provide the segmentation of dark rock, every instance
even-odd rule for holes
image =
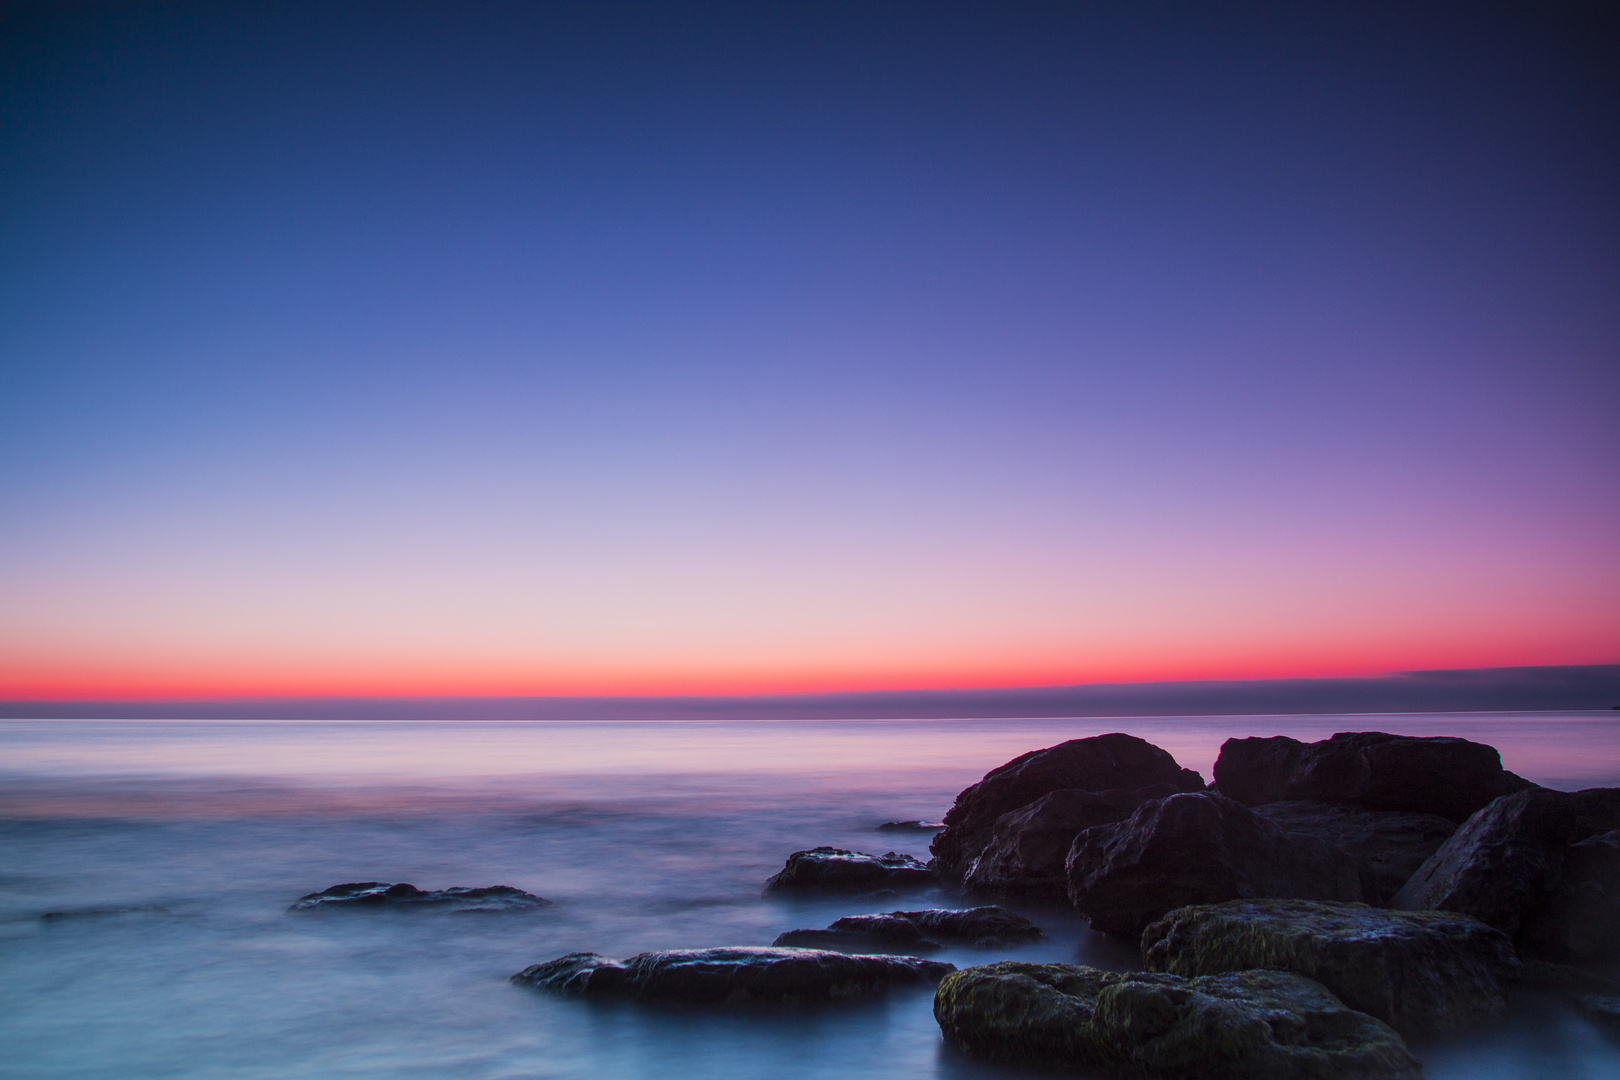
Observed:
[[[1521,956],[1523,974],[1522,985],[1531,989],[1566,993],[1591,993],[1613,995],[1620,995],[1620,983],[1601,975],[1563,964]]]
[[[360,882],[339,885],[302,897],[289,908],[289,912],[380,907],[439,910],[460,913],[485,913],[533,910],[550,905],[550,901],[511,886],[497,886],[476,888],[458,887],[435,891],[423,891],[407,883]]]
[[[936,877],[930,867],[911,856],[890,851],[880,856],[827,847],[820,847],[791,854],[783,870],[768,879],[764,889],[765,893],[786,891],[857,892],[888,887],[922,887],[935,883]]]
[[[1582,962],[1602,961],[1620,955],[1620,830],[1587,838],[1566,848],[1561,879],[1545,901],[1527,916],[1519,934],[1520,948],[1530,954],[1548,959]]]
[[[1249,806],[1291,800],[1347,802],[1378,810],[1435,814],[1460,823],[1497,797],[1528,787],[1528,782],[1502,769],[1498,752],[1490,746],[1452,737],[1408,737],[1376,732],[1338,733],[1327,740],[1308,744],[1286,737],[1228,739],[1222,747],[1213,772],[1221,793]]]
[[[1144,802],[1178,792],[1174,784],[1160,784],[1132,791],[1117,789],[1098,793],[1074,788],[1059,789],[997,818],[990,841],[970,863],[962,881],[965,888],[983,893],[1057,899],[1067,896],[1066,858],[1076,836],[1087,828],[1123,820]]]
[[[831,949],[847,952],[875,950],[911,953],[935,951],[942,946],[934,939],[983,947],[993,947],[1042,938],[1042,932],[1033,922],[1002,907],[986,906],[960,910],[935,909],[842,917],[823,930],[793,930],[780,935],[772,945]]]
[[[1410,910],[1443,910],[1463,912],[1516,938],[1526,918],[1551,899],[1562,875],[1565,851],[1576,828],[1576,814],[1568,793],[1533,788],[1499,799],[1470,817],[1422,866],[1391,900],[1392,907]]]
[[[1087,829],[1076,838],[1067,863],[1070,900],[1095,929],[1137,939],[1147,925],[1174,908],[1242,899],[1264,898],[1362,901],[1359,867],[1349,855],[1313,837],[1288,833],[1233,800],[1214,794],[1180,794],[1146,803],[1124,822]]]
[[[1436,815],[1397,811],[1376,811],[1350,805],[1303,800],[1264,804],[1253,808],[1255,813],[1292,833],[1311,835],[1351,855],[1361,867],[1363,887],[1368,901],[1385,905],[1417,869],[1456,831],[1457,825],[1449,819]]]
[[[1195,772],[1181,768],[1169,753],[1137,737],[1116,733],[1070,741],[1022,755],[986,774],[982,780],[961,792],[944,819],[946,828],[934,838],[931,847],[938,871],[952,880],[960,880],[989,841],[997,821],[1005,813],[1027,805],[1058,789],[1080,789],[1097,792],[1119,789],[1133,790],[1160,783],[1172,785],[1178,792],[1203,790],[1202,778]]]
[[[787,948],[724,948],[649,952],[618,962],[593,953],[576,953],[530,967],[510,979],[515,984],[573,996],[671,1002],[700,1005],[733,1005],[757,1002],[798,1003],[846,998],[882,991],[894,985],[935,983],[954,968],[951,964],[898,956],[866,955],[853,956],[835,952]]]
[[[886,832],[919,832],[933,833],[937,832],[945,827],[942,822],[927,822],[919,820],[886,822],[876,827],[875,831]]]
[[[1576,812],[1576,834],[1580,839],[1620,829],[1620,788],[1592,788],[1569,793]]]
[[[1256,969],[1286,970],[1318,981],[1348,1006],[1379,1018],[1407,1037],[1445,1034],[1503,1014],[1506,1007],[1506,988],[1520,977],[1521,965],[1510,940],[1501,932],[1467,916],[1454,913],[1392,911],[1367,905],[1290,900],[1253,900],[1178,909],[1147,928],[1142,940],[1147,969],[1189,976]]]
[[[934,1014],[947,1041],[973,1057],[1027,1067],[1148,1076],[1170,1080],[1418,1080],[1421,1069],[1396,1032],[1375,1018],[1348,1008],[1317,983],[1287,972],[1249,971],[1188,979],[1168,974],[1108,972],[1074,965],[1004,962],[963,969],[946,976],[935,993]]]
[[[1595,1022],[1609,1037],[1620,1039],[1620,996],[1606,995],[1583,994],[1573,996],[1570,1000],[1583,1015]]]

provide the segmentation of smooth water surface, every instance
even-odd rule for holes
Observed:
[[[941,1043],[926,989],[810,1010],[688,1011],[560,1000],[509,986],[506,977],[528,964],[580,949],[620,956],[651,949],[768,943],[780,932],[896,902],[762,899],[759,887],[791,851],[820,844],[926,855],[927,835],[874,832],[884,820],[940,817],[958,790],[1017,753],[1080,736],[1122,729],[1160,744],[1207,777],[1221,740],[1232,735],[1285,734],[1312,740],[1345,729],[1460,735],[1497,745],[1508,769],[1558,788],[1620,785],[1620,719],[1611,714],[1462,715],[1221,717],[1124,720],[538,723],[0,722],[0,1073],[20,1078],[547,1077],[995,1077],[1024,1075],[967,1063]],[[1416,1047],[1431,1078],[1620,1076],[1620,1049],[1559,1003],[1527,996],[1508,1022],[1445,1044]],[[380,912],[287,915],[298,895],[353,880],[409,881],[423,888],[511,884],[556,901],[540,913],[491,916]],[[1040,944],[1000,951],[947,950],[941,957],[963,966],[1009,956],[1133,967],[1134,950],[1093,933],[1070,911],[1025,908],[1049,933]],[[937,892],[905,899],[905,907],[954,903]]]

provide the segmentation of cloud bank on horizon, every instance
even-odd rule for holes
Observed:
[[[1182,5],[243,5],[8,4],[0,39],[0,698],[751,694],[1366,674],[1413,669],[1611,663],[1620,658],[1620,201],[1620,57],[1613,20],[1593,4],[1515,12],[1405,3],[1334,12]]]

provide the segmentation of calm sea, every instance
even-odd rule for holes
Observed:
[[[509,986],[507,976],[529,964],[581,949],[620,957],[649,949],[767,944],[780,932],[889,904],[761,898],[760,887],[792,851],[821,844],[926,855],[927,836],[874,832],[882,821],[942,816],[957,791],[1019,752],[1118,729],[1150,739],[1208,777],[1221,740],[1232,735],[1282,734],[1313,740],[1344,729],[1464,736],[1498,746],[1508,769],[1558,789],[1620,785],[1620,717],[1608,713],[1233,717],[1112,720],[538,723],[0,721],[0,1073],[11,1078],[227,1078],[364,1077],[503,1078],[981,1078],[1023,1075],[969,1064],[941,1043],[927,990],[806,1011],[698,1012],[564,1001]],[[1620,1077],[1620,1047],[1557,1002],[1526,996],[1510,1021],[1451,1041],[1417,1046],[1430,1078]],[[407,881],[424,888],[512,884],[556,901],[541,913],[486,916],[375,912],[327,917],[284,913],[299,895],[351,880]],[[1133,951],[1090,932],[1071,912],[1025,907],[1050,937],[1025,949],[945,952],[958,966],[1010,956],[1133,967]],[[952,903],[949,897],[925,894],[906,906]]]

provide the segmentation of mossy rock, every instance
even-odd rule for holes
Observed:
[[[1171,912],[1145,930],[1142,941],[1147,968],[1187,976],[1262,968],[1294,972],[1320,982],[1347,1005],[1385,1021],[1406,1036],[1442,1035],[1501,1015],[1506,1007],[1506,986],[1520,978],[1520,963],[1507,936],[1471,917],[1452,912],[1387,910],[1356,903],[1333,903],[1293,900],[1250,900],[1186,907]]]
[[[1320,984],[1289,972],[1247,971],[1192,978],[1160,973],[1111,973],[1083,966],[1010,962],[961,969],[945,977],[935,994],[934,1012],[946,1039],[964,1052],[982,1060],[1051,1069],[1082,1070],[1180,1080],[1414,1080],[1422,1070],[1393,1029],[1375,1018],[1348,1008]]]

